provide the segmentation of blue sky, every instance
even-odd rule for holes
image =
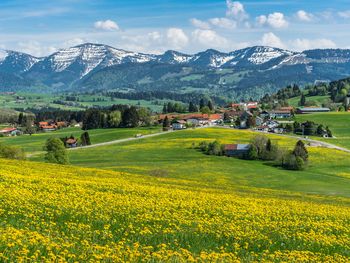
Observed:
[[[252,45],[265,45],[279,47],[294,50],[302,50],[316,48],[350,48],[350,9],[349,0],[324,0],[314,1],[288,0],[284,1],[268,0],[244,0],[240,1],[226,0],[194,0],[190,1],[160,0],[135,1],[117,0],[11,0],[0,0],[0,48],[18,50],[42,57],[59,49],[87,42],[104,43],[115,47],[139,52],[158,53],[171,49],[192,53],[210,48],[226,51],[230,51]]]

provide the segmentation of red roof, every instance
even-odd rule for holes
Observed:
[[[237,144],[227,144],[224,146],[224,150],[237,150]]]
[[[48,124],[48,122],[39,122],[39,126],[47,126]]]
[[[15,128],[5,128],[0,131],[3,133],[5,133],[14,131],[18,130]]]

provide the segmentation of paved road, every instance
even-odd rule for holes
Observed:
[[[107,142],[100,143],[94,144],[87,146],[80,147],[74,148],[70,148],[67,150],[77,150],[91,148],[116,144],[126,142],[138,140],[146,138],[155,137],[160,135],[172,133],[178,131],[171,130],[170,131],[162,132],[155,133],[141,136],[139,137],[135,137],[120,139]]]

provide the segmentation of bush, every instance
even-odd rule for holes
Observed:
[[[45,156],[45,160],[51,163],[66,164],[70,163],[69,162],[69,161],[66,149],[64,144],[60,139],[56,138],[49,138],[46,143],[46,144],[44,148],[47,152]]]
[[[256,160],[258,159],[258,155],[256,147],[253,145],[252,144],[248,151],[243,157],[244,159],[249,160]]]
[[[24,151],[20,148],[12,146],[8,146],[1,144],[0,145],[0,158],[13,159],[19,160],[23,160],[25,159],[25,155]]]
[[[208,144],[207,154],[211,155],[215,155],[219,156],[223,154],[223,148],[221,144],[217,141],[215,141],[213,142]]]
[[[289,152],[284,158],[283,162],[282,163],[282,167],[289,170],[303,170],[305,167],[305,163],[303,159],[299,156],[296,156],[292,153],[294,152]]]

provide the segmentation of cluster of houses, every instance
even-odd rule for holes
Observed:
[[[39,122],[38,125],[39,130],[44,131],[42,132],[47,132],[54,131],[58,129],[67,127],[67,123],[63,121],[61,122],[56,122],[52,121],[48,122],[44,121],[46,122]]]
[[[280,107],[279,109],[267,111],[268,110],[260,110],[259,107],[258,102],[244,102],[240,103],[230,103],[227,108],[219,110],[219,113],[211,114],[165,114],[159,116],[159,124],[167,117],[171,121],[173,130],[180,130],[190,126],[191,127],[210,126],[223,124],[228,118],[230,122],[236,124],[230,126],[241,129],[252,128],[259,131],[278,133],[283,133],[285,124],[291,124],[294,122],[290,120],[294,114],[302,114],[324,112],[329,112],[330,108],[305,107],[301,107],[296,109],[293,107]]]

